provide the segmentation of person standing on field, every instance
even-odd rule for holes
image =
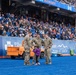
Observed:
[[[30,65],[30,53],[31,41],[31,37],[32,33],[31,32],[27,32],[29,33],[25,36],[24,40],[24,44],[25,56],[24,61],[24,65]]]
[[[40,56],[41,49],[42,43],[42,39],[41,39],[39,34],[36,34],[36,35],[32,40],[31,42],[34,47],[34,52],[35,54],[33,58],[33,65],[36,60],[36,53],[38,53],[39,49],[40,50],[39,54],[37,58],[37,61],[39,60]],[[41,65],[39,64],[41,63],[37,62],[36,65]],[[36,50],[37,50],[38,51],[36,51]]]
[[[51,56],[51,52],[52,42],[51,38],[47,35],[49,34],[44,34],[44,38],[43,42],[44,50],[45,60],[46,60],[45,64],[52,64]]]

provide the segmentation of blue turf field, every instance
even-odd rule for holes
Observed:
[[[23,64],[23,60],[21,59],[17,59],[13,60],[9,59],[0,59],[0,75],[76,75],[76,57],[52,57],[52,60],[53,64],[51,65],[45,65],[44,62],[46,60],[42,59],[40,60],[41,64],[40,66],[34,66],[36,65],[28,66],[24,66]]]

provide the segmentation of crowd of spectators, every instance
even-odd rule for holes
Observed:
[[[51,37],[49,38],[56,39],[66,40],[70,40],[74,39],[75,35],[75,27],[70,24],[67,25],[63,23],[60,23],[53,21],[46,22],[40,21],[36,19],[32,19],[31,17],[25,16],[16,16],[13,14],[11,14],[7,13],[6,15],[2,14],[2,16],[0,13],[0,35],[2,36],[6,36],[19,37],[23,37],[28,33],[26,32],[31,31],[32,32],[32,36],[35,36],[33,35],[37,33],[40,34],[41,38],[43,38],[43,34],[47,34]]]
[[[63,3],[64,3],[75,6],[76,8],[76,0],[55,0]]]

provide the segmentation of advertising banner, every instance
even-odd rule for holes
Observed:
[[[70,50],[74,50],[74,53],[76,53],[76,42],[71,40],[53,40],[53,44],[52,49],[51,49],[53,53],[68,54],[70,53]]]
[[[62,54],[69,54],[70,52],[70,50],[74,50],[75,55],[76,53],[76,41],[68,40],[52,40],[53,44],[53,45],[50,52],[55,53],[59,54],[57,53]],[[0,37],[0,56],[3,56],[1,55],[5,56],[7,52],[7,47],[9,46],[13,46],[17,47],[21,46],[22,42],[22,40],[25,38],[15,37]],[[42,48],[43,48],[43,47],[42,46]]]
[[[1,55],[5,56],[7,51],[7,47],[9,46],[13,46],[11,47],[16,46],[17,47],[21,46],[23,38],[17,37],[2,37],[2,49],[3,53],[2,51],[3,54]]]
[[[39,2],[50,5],[61,8],[67,10],[74,12],[76,12],[76,8],[74,6],[67,4],[56,1],[52,0],[37,0],[35,1]]]

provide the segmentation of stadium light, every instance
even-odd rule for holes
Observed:
[[[57,10],[60,10],[60,8],[57,8]]]
[[[33,0],[32,1],[31,3],[35,4],[35,1]]]

